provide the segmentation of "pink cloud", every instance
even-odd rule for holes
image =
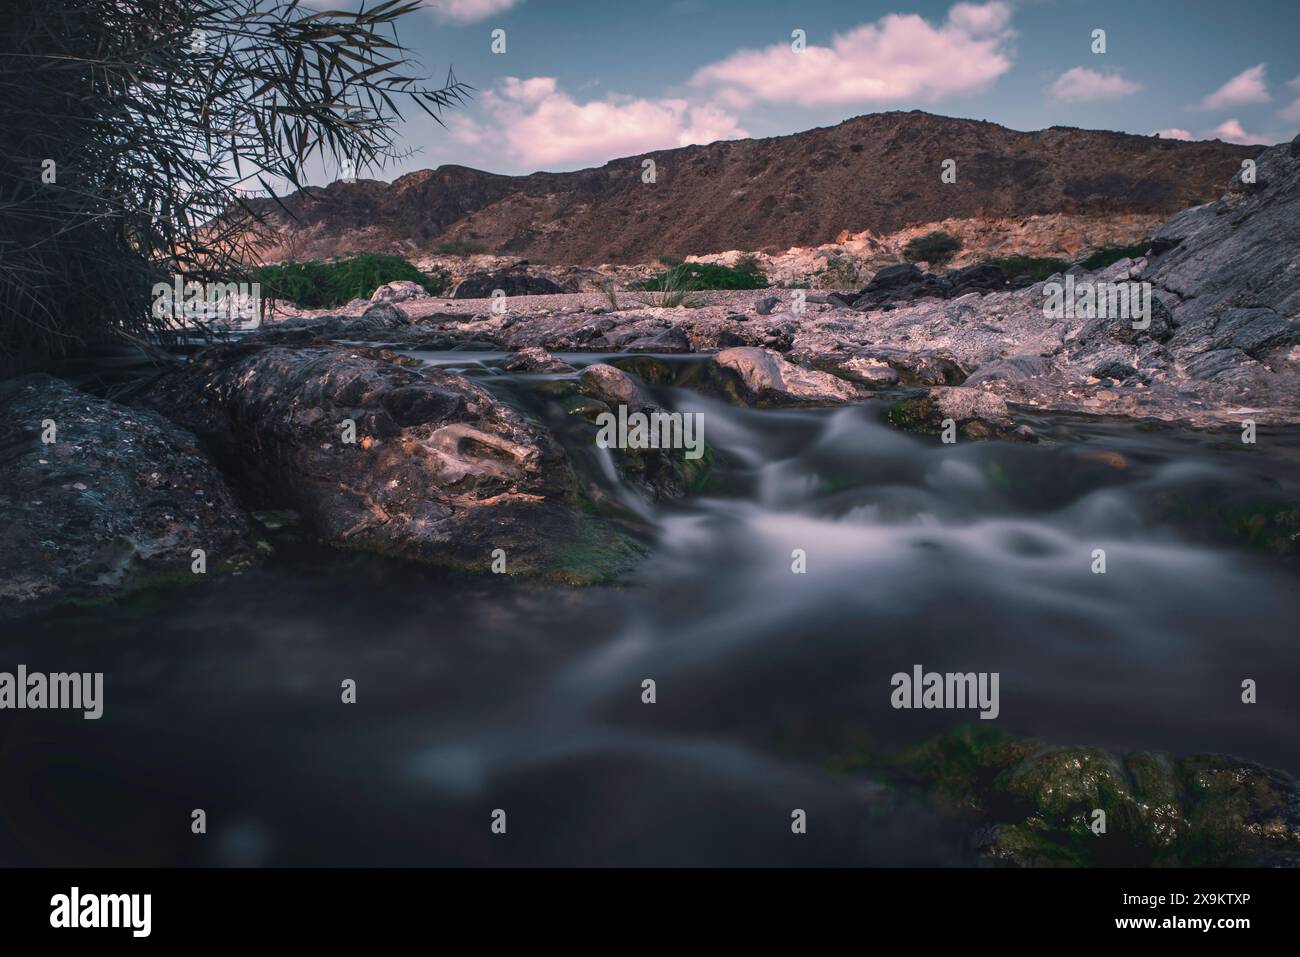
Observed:
[[[831,38],[830,46],[809,45],[797,53],[787,41],[759,50],[742,50],[698,70],[690,81],[693,86],[712,89],[721,102],[736,108],[756,102],[789,103],[807,106],[897,101],[905,99],[931,101],[952,95],[982,92],[1011,67],[1011,9],[1007,3],[996,0],[985,4],[959,3],[952,7],[945,22],[937,27],[916,14],[891,14]]]
[[[1193,140],[1192,134],[1187,130],[1179,128],[1169,128],[1155,131],[1154,135],[1162,138],[1169,139],[1187,141]]]
[[[1279,116],[1285,121],[1291,123],[1300,123],[1300,99],[1295,99],[1290,105],[1279,112]]]
[[[1141,89],[1141,85],[1123,78],[1118,72],[1104,72],[1082,67],[1074,67],[1061,75],[1051,86],[1051,93],[1056,99],[1068,102],[1092,102],[1118,99],[1132,94]]]
[[[497,90],[489,91],[480,98],[484,114],[476,119],[459,115],[448,124],[454,139],[480,148],[499,149],[524,165],[539,166],[594,162],[656,150],[748,136],[735,117],[719,107],[674,98],[650,99],[614,96],[580,103],[559,88],[555,77],[516,78],[506,77]]]
[[[1264,137],[1249,133],[1243,129],[1239,121],[1235,118],[1227,120],[1213,129],[1202,134],[1205,139],[1217,138],[1227,142],[1242,145],[1266,144],[1268,142]]]
[[[508,10],[522,2],[522,0],[426,0],[426,6],[442,20],[460,23],[471,23]]]
[[[1203,98],[1200,105],[1202,109],[1214,110],[1269,101],[1271,97],[1267,89],[1265,75],[1265,64],[1261,63],[1244,71],[1231,79],[1217,90]]]

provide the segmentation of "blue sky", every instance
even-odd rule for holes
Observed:
[[[402,146],[420,151],[369,176],[388,180],[412,170],[453,163],[504,173],[579,169],[648,150],[735,137],[782,135],[881,110],[910,109],[988,120],[1024,131],[1062,125],[1189,138],[1272,143],[1292,138],[1300,129],[1300,4],[1292,0],[1224,4],[1221,0],[994,0],[987,2],[770,0],[425,0],[426,6],[401,22],[400,36],[430,75],[441,78],[448,66],[478,91],[466,107],[448,113],[446,130],[414,113],[402,129]],[[1092,53],[1092,30],[1106,30],[1106,53]],[[491,53],[492,30],[505,30],[505,54]],[[798,28],[807,36],[804,50],[793,51],[791,33]],[[316,5],[338,7],[341,0],[311,0]]]

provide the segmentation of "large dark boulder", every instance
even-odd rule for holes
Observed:
[[[253,558],[246,515],[195,437],[155,412],[113,403],[78,391],[64,381],[43,375],[30,375],[0,384],[0,510],[0,604],[8,609],[93,596],[106,591],[129,588],[160,579],[198,579],[193,570],[194,549],[203,549],[207,573],[245,566]]]
[[[569,293],[571,290],[548,278],[530,275],[522,271],[492,273],[488,272],[472,274],[460,282],[452,295],[452,299],[467,299],[490,298],[497,289],[502,290],[507,297]]]
[[[293,349],[249,343],[208,349],[186,367],[161,379],[146,401],[208,439],[218,456],[260,506],[298,510],[315,533],[328,543],[467,568],[488,569],[494,548],[506,551],[508,572],[534,572],[573,582],[616,577],[636,556],[636,547],[612,526],[585,513],[569,463],[549,433],[465,378],[433,368],[417,370],[375,356],[329,345]]]

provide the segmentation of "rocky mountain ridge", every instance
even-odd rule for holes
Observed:
[[[1167,215],[1217,198],[1223,183],[1262,148],[1057,127],[1024,133],[990,123],[912,111],[864,115],[837,125],[779,137],[715,142],[611,160],[602,167],[571,172],[507,176],[451,165],[404,175],[390,184],[372,180],[340,183],[283,200],[297,219],[292,223],[272,200],[257,200],[276,234],[263,259],[320,259],[365,252],[397,253],[413,258],[451,249],[511,255],[549,263],[586,264],[648,262],[662,255],[704,255],[732,250],[773,251],[831,243],[844,233],[888,234],[910,226],[950,219],[997,219],[1061,213],[1082,216]],[[956,183],[940,182],[943,160],[956,159]],[[655,182],[643,182],[643,160],[655,160]]]

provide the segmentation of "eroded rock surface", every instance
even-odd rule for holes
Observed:
[[[156,579],[190,579],[195,549],[203,549],[207,573],[246,566],[253,558],[247,516],[196,438],[155,412],[125,406],[84,394],[61,380],[43,375],[29,375],[0,384],[0,512],[6,519],[0,529],[0,603],[20,605],[93,597],[109,590],[128,589]]]
[[[254,343],[209,349],[184,368],[161,379],[146,401],[210,440],[221,462],[263,507],[292,507],[328,543],[471,568],[488,568],[494,548],[504,549],[511,572],[534,571],[582,581],[616,577],[636,553],[634,545],[608,523],[582,512],[572,471],[548,433],[464,378],[435,369],[416,370],[337,347],[283,348]]]

